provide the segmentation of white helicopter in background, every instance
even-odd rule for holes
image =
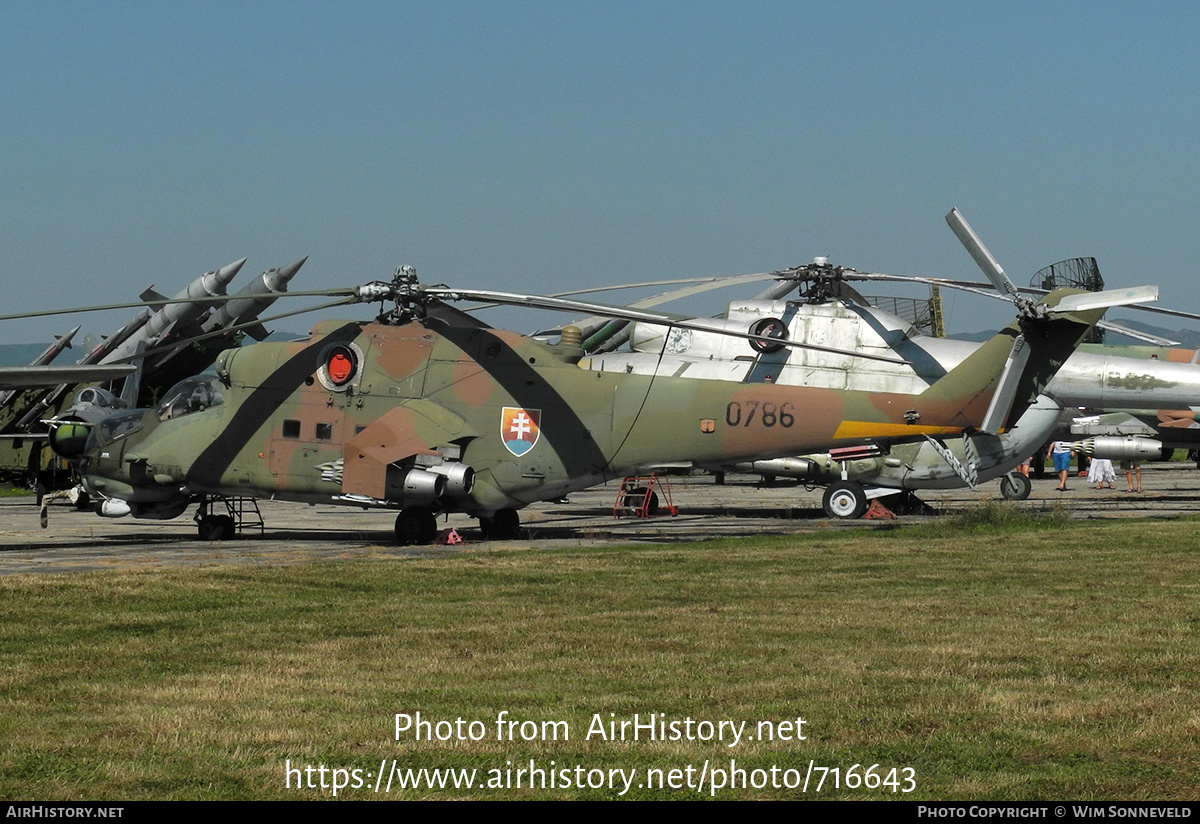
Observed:
[[[996,296],[965,282],[869,274],[831,265],[822,257],[810,265],[772,274],[781,281],[753,299],[730,302],[724,317],[691,320],[714,333],[641,322],[617,334],[609,320],[584,325],[584,347],[590,354],[579,366],[597,371],[684,376],[697,379],[909,393],[922,391],[968,357],[980,344],[925,335],[906,321],[873,306],[849,285],[848,280],[912,280]],[[1064,407],[1184,407],[1200,397],[1200,364],[1122,356],[1123,347],[1097,347],[1073,354],[1014,426],[995,435],[993,426],[951,441],[927,436],[924,441],[890,446],[871,442],[846,450],[705,468],[718,473],[738,471],[798,479],[826,487],[823,503],[829,517],[860,518],[872,499],[925,489],[954,488],[999,478],[1004,496],[1019,499],[1029,496],[1030,480],[1011,470],[1042,447],[1060,422]],[[958,211],[951,209],[946,221],[998,291],[1031,316],[1038,311],[1034,302],[1022,296]],[[1160,445],[1144,438],[1093,438],[1078,447],[1097,456],[1121,459],[1158,457]],[[1096,305],[1136,304],[1156,299],[1154,289],[1140,288],[1094,293]],[[782,340],[812,344],[821,350],[730,337],[718,333],[730,329]],[[1009,367],[1019,372],[1025,355],[1015,344]],[[810,284],[800,300],[784,298],[804,282]],[[628,337],[631,351],[611,351]]]

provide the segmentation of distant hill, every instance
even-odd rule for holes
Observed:
[[[1114,318],[1114,322],[1135,330],[1157,335],[1179,342],[1179,348],[1200,348],[1200,332],[1188,329],[1171,330],[1151,325],[1140,321],[1124,318]],[[1106,342],[1115,343],[1138,343],[1124,336],[1110,333],[1106,337]]]
[[[955,339],[977,342],[983,342],[993,337],[997,334],[998,330],[985,330],[983,331],[968,333],[957,333],[947,335]]]
[[[1184,329],[1171,330],[1128,318],[1114,318],[1113,322],[1131,329],[1148,333],[1179,342],[1179,348],[1200,348],[1200,332],[1194,330]],[[952,333],[950,337],[963,340],[982,342],[996,334],[995,329],[971,333]],[[1106,332],[1105,343],[1115,345],[1147,345],[1145,343],[1114,332]]]
[[[0,366],[10,366],[27,365],[42,353],[50,344],[46,343],[32,343],[30,344],[8,344],[0,345]],[[64,359],[68,357],[70,352],[58,356]],[[72,363],[72,360],[65,360],[64,363]]]

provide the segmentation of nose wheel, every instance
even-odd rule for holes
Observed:
[[[233,538],[236,533],[236,525],[234,519],[227,515],[207,515],[200,518],[197,523],[199,537],[203,540],[210,541],[227,540]]]
[[[265,526],[256,500],[251,498],[221,498],[204,499],[193,518],[197,526],[198,534],[201,540],[209,541],[230,540],[249,528],[257,528],[261,534]],[[224,512],[213,512],[219,505],[223,505]]]
[[[508,508],[499,510],[491,517],[480,517],[480,527],[486,540],[511,540],[519,537],[520,525],[519,513],[515,509]]]

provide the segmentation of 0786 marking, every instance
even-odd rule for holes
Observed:
[[[726,414],[726,424],[735,427],[740,426],[749,427],[755,422],[764,427],[773,427],[777,425],[786,428],[792,427],[795,421],[793,416],[794,404],[789,402],[779,405],[769,402],[762,402],[755,400],[751,400],[743,402],[731,402],[727,405]]]

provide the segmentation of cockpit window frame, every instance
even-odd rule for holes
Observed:
[[[210,374],[202,374],[181,381],[171,387],[155,409],[156,418],[160,422],[179,418],[221,406],[225,403],[225,386],[218,376]]]

